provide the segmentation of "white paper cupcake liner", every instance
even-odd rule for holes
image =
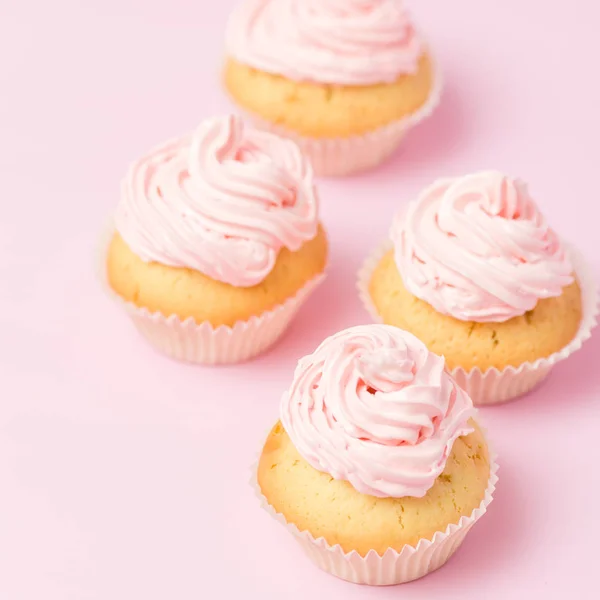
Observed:
[[[484,514],[492,500],[498,479],[498,466],[495,455],[483,428],[490,457],[490,476],[484,496],[479,506],[468,516],[463,516],[457,524],[449,524],[445,530],[435,533],[432,539],[421,539],[415,547],[406,544],[400,552],[390,548],[382,556],[373,550],[363,557],[355,551],[345,552],[338,544],[330,546],[323,537],[315,538],[307,531],[300,531],[296,525],[289,523],[283,514],[277,512],[263,495],[257,480],[258,460],[253,467],[251,483],[262,508],[286,528],[295,537],[314,564],[324,571],[339,578],[353,583],[377,586],[397,585],[418,579],[442,567],[454,554],[475,522]]]
[[[346,138],[326,138],[320,139],[301,136],[293,131],[264,119],[249,111],[239,108],[245,119],[258,128],[295,141],[311,162],[314,172],[317,176],[332,177],[344,176],[374,168],[388,158],[396,149],[408,131],[430,115],[439,103],[442,89],[442,79],[439,67],[434,63],[434,76],[432,89],[428,98],[424,105],[411,115],[361,136],[354,136]]]
[[[122,306],[138,330],[154,348],[172,358],[186,362],[209,365],[229,364],[247,361],[265,351],[275,343],[285,332],[293,318],[305,300],[324,279],[325,273],[321,274],[306,283],[295,295],[276,307],[246,321],[238,321],[232,327],[223,325],[215,328],[208,322],[198,323],[191,317],[185,320],[173,315],[167,317],[159,312],[152,312],[125,300],[112,289],[108,282],[106,268],[106,257],[108,246],[114,233],[114,226],[110,225],[103,237],[96,265],[98,279],[106,293]]]
[[[471,397],[474,403],[479,406],[496,404],[516,398],[530,391],[547,377],[554,365],[565,359],[578,350],[591,335],[592,330],[597,323],[598,311],[598,288],[592,271],[578,251],[572,246],[568,244],[567,249],[575,271],[582,293],[582,318],[578,332],[571,342],[562,349],[546,358],[541,358],[533,362],[526,362],[516,367],[509,366],[503,369],[490,368],[484,371],[477,368],[467,370],[456,366],[451,372],[457,382]],[[369,285],[373,273],[382,258],[392,247],[392,242],[388,240],[378,248],[367,258],[358,274],[357,287],[362,302],[374,321],[382,323],[382,319],[373,303],[369,291]]]

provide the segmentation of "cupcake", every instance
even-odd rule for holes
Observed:
[[[259,125],[296,140],[310,158],[318,175],[344,175],[373,167],[385,159],[397,146],[407,130],[432,111],[439,98],[439,82],[431,55],[411,22],[400,0],[243,0],[230,17],[226,39],[227,58],[224,70],[224,84],[233,101]]]
[[[497,480],[496,467],[482,431],[474,419],[475,413],[471,400],[446,371],[443,359],[430,352],[415,336],[385,324],[353,327],[326,339],[313,354],[299,361],[290,389],[282,397],[279,420],[268,436],[257,467],[257,491],[265,508],[291,531],[318,566],[336,576],[357,583],[388,586],[416,579],[442,566],[460,545],[470,527],[487,510]]]
[[[310,165],[293,142],[245,126],[239,117],[207,119],[194,133],[164,144],[133,164],[124,181],[114,227],[104,259],[103,269],[108,287],[124,304],[139,329],[153,345],[175,358],[198,363],[225,363],[246,360],[269,347],[285,330],[298,307],[323,276],[327,255],[326,236],[318,220],[318,201]]]
[[[487,403],[509,399],[527,391],[544,378],[552,365],[579,347],[593,326],[597,307],[595,288],[581,259],[572,248],[567,248],[547,223],[529,194],[525,183],[496,172],[484,172],[453,179],[442,179],[430,186],[396,218],[391,233],[391,243],[378,250],[368,261],[360,275],[359,288],[368,307],[377,319],[411,332],[425,343],[430,350],[443,356],[456,379],[470,394],[476,403]]]

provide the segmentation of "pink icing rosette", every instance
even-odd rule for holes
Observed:
[[[396,219],[391,235],[395,250],[395,261],[407,289],[415,296],[429,303],[439,312],[464,321],[487,322],[501,322],[524,314],[535,307],[538,300],[560,295],[564,287],[573,282],[573,267],[559,238],[549,226],[529,195],[525,184],[496,172],[484,172],[459,178],[440,180],[425,190],[416,202],[411,204],[406,215]]]
[[[246,0],[232,13],[227,32],[227,44],[230,55],[238,61],[263,71],[281,75],[293,80],[345,85],[365,85],[394,82],[399,75],[416,72],[423,45],[399,0]]]
[[[281,247],[296,251],[305,242],[315,237],[318,225],[318,204],[310,166],[294,143],[245,126],[239,117],[230,116],[205,121],[193,135],[169,142],[133,164],[123,184],[122,197],[116,216],[116,228],[130,248],[143,260],[175,267],[186,267],[198,270],[212,278],[239,287],[249,287],[259,283],[271,272]]]
[[[205,121],[193,134],[162,145],[132,165],[122,187],[122,199],[116,213],[115,226],[129,247],[144,261],[197,270],[216,280],[238,287],[248,287],[260,283],[272,270],[280,250],[284,247],[294,251],[316,235],[318,228],[318,200],[309,163],[294,142],[244,126],[241,118],[232,116]],[[178,360],[204,364],[219,364],[245,361],[266,350],[280,338],[303,302],[323,278],[320,274],[283,303],[264,313],[230,326],[213,327],[209,322],[197,323],[191,318],[182,321],[175,315],[166,316],[126,302],[111,289],[106,276],[106,248],[114,232],[112,225],[101,253],[99,276],[105,290],[123,306],[142,335],[158,350]]]
[[[379,497],[423,497],[443,471],[449,454],[456,439],[473,431],[467,421],[475,414],[470,398],[456,384],[445,370],[444,360],[430,352],[416,337],[397,328],[385,325],[352,327],[325,340],[314,353],[299,362],[291,388],[283,397],[281,404],[281,422],[298,451],[315,469],[329,473],[334,478],[347,480],[361,493]]]

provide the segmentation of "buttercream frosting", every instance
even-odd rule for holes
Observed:
[[[281,402],[281,421],[296,448],[303,458],[317,470],[328,473],[334,478],[349,481],[358,492],[379,497],[423,497],[441,474],[456,439],[473,431],[468,421],[474,414],[471,400],[446,371],[443,358],[433,354],[413,335],[391,326],[377,324],[354,327],[338,333],[324,341],[315,352],[299,361],[291,387],[284,395]]]
[[[395,219],[391,234],[395,250],[395,261],[406,288],[415,296],[427,302],[439,312],[463,321],[484,322],[502,322],[532,310],[540,299],[558,296],[573,280],[571,263],[559,238],[546,222],[522,181],[491,171],[450,179],[439,180],[429,187]]]
[[[243,0],[232,14],[227,31],[227,50],[232,57],[242,63],[263,71],[284,76],[292,80],[347,85],[365,85],[394,82],[400,75],[415,73],[423,50],[423,43],[414,28],[400,0]]]
[[[207,120],[192,134],[164,144],[132,165],[123,183],[122,198],[116,213],[116,228],[133,252],[145,261],[198,270],[212,278],[239,287],[248,287],[260,283],[272,270],[280,250],[284,247],[294,251],[316,235],[318,226],[318,203],[310,165],[293,142],[246,127],[239,117],[230,116]]]

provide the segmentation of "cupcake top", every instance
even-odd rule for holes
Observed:
[[[295,251],[316,235],[318,228],[318,203],[310,165],[293,142],[246,127],[238,117],[229,116],[205,121],[193,134],[169,142],[157,148],[132,165],[122,185],[122,198],[116,213],[116,228],[133,252],[147,262],[154,261],[169,266],[195,269],[214,279],[239,287],[248,287],[260,283],[272,270],[282,247]]]
[[[325,340],[313,354],[299,361],[291,387],[283,396],[281,404],[281,421],[293,444],[304,459],[317,470],[328,473],[334,478],[348,480],[358,492],[379,497],[423,497],[441,474],[456,439],[473,431],[467,421],[475,414],[471,400],[446,371],[442,358],[430,352],[416,337],[395,327],[384,325],[368,325],[347,329]]]
[[[409,204],[408,211],[396,217],[391,234],[395,250],[395,261],[405,286],[409,292],[433,306],[437,311],[463,321],[486,322],[501,322],[524,314],[535,307],[540,299],[561,295],[563,288],[573,282],[572,265],[558,236],[548,225],[522,182],[497,172],[483,172],[457,178],[439,180],[425,190],[416,201]]]
[[[291,80],[346,85],[365,85],[394,82],[400,75],[416,73],[423,45],[408,17],[401,0],[243,0],[231,16],[227,33],[227,48],[230,56],[242,63],[263,71],[283,76]]]

